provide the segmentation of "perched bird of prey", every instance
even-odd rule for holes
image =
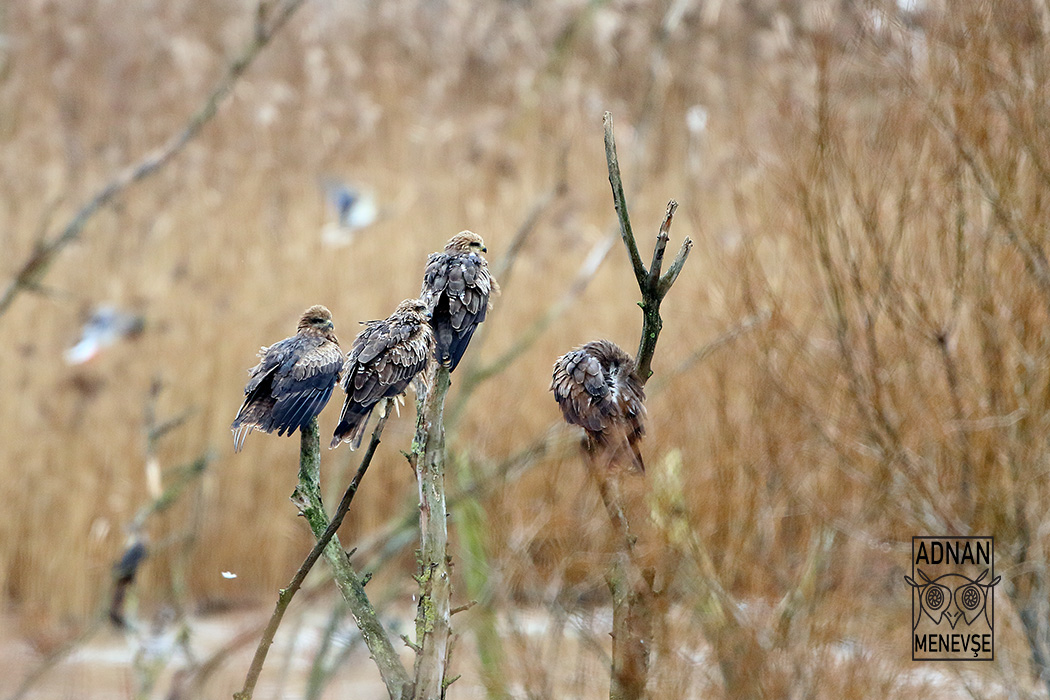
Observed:
[[[331,444],[332,449],[342,441],[351,442],[351,449],[359,448],[372,409],[383,399],[400,396],[420,371],[425,368],[429,358],[434,351],[434,334],[428,322],[429,315],[423,300],[409,299],[401,302],[388,319],[368,321],[366,327],[356,338],[343,366],[341,385],[347,395]]]
[[[351,243],[357,231],[371,225],[377,219],[378,211],[374,196],[366,189],[354,186],[332,178],[324,178],[322,184],[328,201],[335,214],[335,221],[325,225],[322,231],[322,243],[331,246],[342,246]]]
[[[259,351],[260,362],[249,371],[251,378],[244,390],[246,397],[232,424],[235,452],[240,450],[247,435],[255,429],[268,433],[276,430],[279,435],[289,434],[306,425],[323,410],[330,398],[342,365],[342,353],[339,347],[330,311],[324,306],[317,305],[309,308],[300,317],[297,334]]]
[[[498,292],[498,286],[489,273],[487,262],[480,254],[487,251],[483,239],[472,231],[462,231],[450,239],[442,252],[432,253],[428,258],[420,297],[426,304],[431,316],[431,324],[435,332],[436,354],[438,361],[453,372],[461,359],[477,326],[485,320],[489,305],[489,297],[494,288]]]
[[[83,328],[80,340],[64,354],[68,364],[75,365],[87,362],[103,350],[113,345],[123,338],[141,333],[144,327],[144,320],[142,316],[124,311],[110,305],[103,305],[96,308]]]
[[[584,428],[587,435],[589,449],[602,451],[610,462],[617,462],[628,447],[633,465],[643,473],[644,467],[638,444],[644,435],[645,399],[643,386],[635,371],[635,361],[626,352],[610,341],[603,339],[587,343],[561,356],[554,364],[551,388],[567,422]]]

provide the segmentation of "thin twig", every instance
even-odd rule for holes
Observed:
[[[192,462],[172,469],[177,475],[176,479],[160,494],[151,502],[139,510],[129,526],[129,530],[138,531],[142,529],[146,521],[153,515],[163,512],[176,503],[186,487],[205,472],[214,455],[210,452],[202,455]]]
[[[636,278],[642,280],[648,275],[638,251],[628,213],[616,151],[613,133],[613,121],[611,113],[605,112],[604,116],[605,146],[610,182],[613,192],[614,205],[619,221],[621,237],[629,255]]]
[[[662,390],[677,376],[687,371],[697,363],[701,362],[721,348],[747,333],[766,324],[772,316],[772,311],[764,309],[743,319],[726,330],[694,351],[677,365],[674,369],[661,375],[647,385],[647,395],[651,395]]]
[[[261,51],[305,0],[288,0],[267,26],[260,20],[253,36],[238,56],[228,66],[226,72],[198,110],[190,118],[182,130],[171,138],[167,144],[117,175],[80,208],[62,230],[51,239],[42,238],[0,295],[0,316],[4,315],[20,292],[37,288],[58,253],[77,238],[90,219],[100,210],[107,206],[131,185],[157,172],[185,147],[215,115],[219,107]]]
[[[656,290],[659,297],[663,298],[677,279],[680,272],[685,263],[692,248],[693,244],[692,240],[687,237],[683,242],[671,265],[660,279],[659,284]]]
[[[491,266],[493,275],[500,283],[502,287],[506,288],[518,258],[526,243],[536,229],[539,222],[550,206],[568,191],[566,165],[564,157],[560,165],[560,173],[556,182],[533,203],[508,246],[503,256]]]
[[[673,216],[677,208],[677,202],[672,200],[668,203],[664,219],[659,229],[648,276],[648,287],[652,289],[656,288],[659,283],[665,251],[669,238],[669,231]]]

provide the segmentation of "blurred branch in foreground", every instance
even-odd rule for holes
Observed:
[[[545,458],[567,453],[577,445],[561,422],[554,423],[539,437],[513,454],[483,469],[473,469],[469,478],[464,479],[455,492],[448,495],[447,506],[450,511],[483,501],[499,489],[517,481]],[[379,530],[360,543],[354,552],[356,557],[370,560],[369,571],[375,573],[397,558],[407,547],[416,542],[418,522],[417,504],[413,503]],[[761,311],[742,320],[692,353],[674,369],[652,383],[650,397],[660,393],[675,376],[690,369],[744,334],[764,325],[770,317],[769,311]],[[239,649],[256,640],[266,629],[267,622],[258,624],[233,636],[210,656],[192,669],[184,680],[191,697],[201,693],[209,678]],[[312,601],[327,590],[327,578],[303,588],[300,598]]]
[[[71,654],[88,642],[103,626],[106,620],[111,618],[114,603],[118,596],[122,599],[131,580],[127,575],[133,563],[136,570],[147,554],[134,544],[122,550],[120,560],[115,564],[113,583],[103,592],[98,609],[81,633],[61,646],[42,660],[36,667],[29,672],[8,700],[19,700],[27,696],[34,685],[43,679],[49,671],[56,667]],[[171,470],[177,475],[175,481],[139,510],[129,528],[134,533],[140,532],[149,518],[166,510],[176,503],[188,485],[202,476],[213,457],[207,452],[188,464],[177,467]]]
[[[255,30],[251,39],[238,56],[229,63],[226,72],[198,110],[190,117],[183,129],[172,137],[167,144],[117,175],[80,208],[69,222],[52,238],[41,237],[32,253],[22,262],[14,276],[0,295],[0,316],[4,315],[20,292],[39,289],[41,281],[56,257],[65,247],[77,239],[86,225],[97,212],[107,206],[131,185],[156,173],[186,146],[216,114],[219,107],[259,54],[305,0],[288,0],[274,11],[268,3],[260,2],[257,8]]]

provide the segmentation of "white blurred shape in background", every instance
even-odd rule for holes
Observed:
[[[113,345],[122,339],[140,333],[144,327],[144,318],[140,315],[124,311],[112,305],[102,305],[97,307],[83,327],[80,340],[65,352],[66,362],[71,365],[79,365],[91,360],[103,350]]]
[[[368,189],[326,177],[322,182],[328,203],[335,215],[334,220],[326,223],[322,230],[322,243],[327,246],[338,247],[350,244],[356,232],[374,223],[379,215],[374,195]]]

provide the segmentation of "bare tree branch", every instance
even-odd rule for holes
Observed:
[[[641,280],[647,276],[647,272],[640,256],[629,218],[616,151],[613,133],[613,122],[611,112],[604,113],[605,147],[609,173],[609,178],[613,193],[614,204],[619,221],[621,236],[628,253],[636,278]]]
[[[451,574],[448,551],[447,512],[445,485],[445,452],[443,414],[445,398],[451,383],[449,371],[433,362],[427,372],[428,391],[417,403],[418,415],[416,433],[410,460],[416,474],[419,489],[420,569],[418,579],[420,590],[416,621],[416,658],[414,699],[419,700],[436,700],[444,697],[447,684],[448,659],[451,647]]]
[[[613,525],[625,540],[608,573],[608,582],[613,600],[613,647],[610,692],[610,700],[637,700],[644,697],[648,678],[649,652],[652,646],[654,600],[652,571],[642,570],[633,556],[634,540],[630,533],[628,516],[618,482],[620,475],[615,470],[594,469],[602,498]],[[687,237],[666,274],[660,276],[670,228],[677,204],[673,199],[669,202],[655,242],[650,270],[646,270],[639,254],[630,221],[617,159],[611,113],[604,114],[605,147],[610,183],[623,241],[628,253],[642,298],[639,304],[643,313],[642,331],[636,358],[637,375],[644,385],[652,375],[651,363],[662,326],[659,306],[684,266],[692,245]]]
[[[673,216],[677,208],[677,204],[673,199],[668,204],[664,219],[659,229],[648,276],[648,287],[651,289],[656,287],[659,281],[666,247],[669,240],[669,231]]]
[[[41,238],[30,255],[20,266],[14,277],[0,294],[0,317],[8,310],[16,297],[23,291],[38,289],[42,279],[61,250],[77,239],[85,226],[98,211],[107,206],[131,185],[157,172],[185,147],[215,115],[219,107],[258,55],[305,0],[288,0],[267,23],[263,3],[259,4],[255,34],[237,57],[228,66],[226,72],[198,110],[190,118],[182,130],[171,138],[167,144],[117,175],[80,208],[60,232],[50,239]]]
[[[387,412],[384,409],[373,431],[370,442],[357,471],[346,490],[332,519],[317,538],[317,541],[287,586],[280,591],[274,611],[263,632],[247,674],[242,691],[234,696],[240,700],[247,700],[251,698],[273,639],[287,609],[308,574],[340,526],[349,508],[381,440],[381,435],[387,419]],[[294,497],[299,504],[301,513],[305,516],[304,509],[310,508],[300,491],[304,486],[301,480]],[[309,459],[313,455],[305,446],[301,451],[301,460]],[[304,430],[300,438],[304,443],[310,439],[309,432]],[[310,467],[301,465],[301,473]]]
[[[676,280],[692,248],[693,244],[692,239],[686,238],[683,242],[671,265],[663,276],[659,280],[657,291],[658,295],[662,298],[669,290]]]

